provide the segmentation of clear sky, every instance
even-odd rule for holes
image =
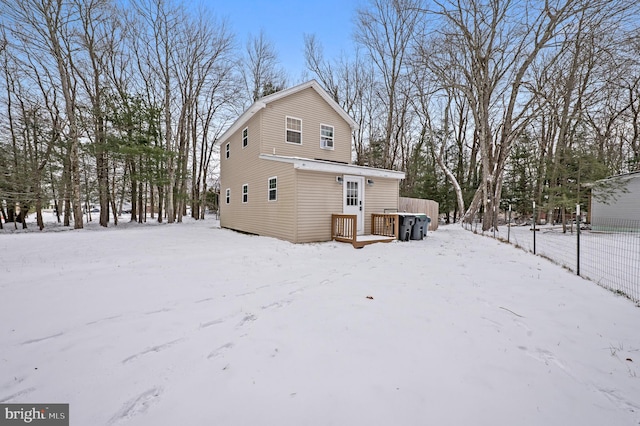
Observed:
[[[219,18],[226,18],[243,51],[250,34],[258,35],[262,27],[267,38],[275,45],[281,65],[287,70],[291,84],[301,82],[301,73],[305,70],[304,51],[304,34],[314,34],[324,47],[325,58],[337,58],[342,50],[349,55],[353,49],[352,35],[354,30],[353,22],[356,10],[364,2],[360,0],[312,0],[308,1],[282,0],[268,0],[264,1],[248,0],[209,0],[204,3]]]

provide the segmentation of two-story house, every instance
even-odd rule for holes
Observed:
[[[398,209],[399,193],[399,181],[405,177],[403,172],[351,165],[353,131],[357,129],[357,124],[327,93],[316,81],[312,81],[261,98],[242,114],[217,141],[220,149],[220,223],[222,227],[259,235],[276,237],[293,242],[327,241],[331,239],[331,215],[337,213],[357,215],[358,234],[369,233],[372,214]]]

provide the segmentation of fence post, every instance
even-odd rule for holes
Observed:
[[[497,221],[498,208],[497,203],[494,203],[493,208],[493,221],[492,219],[493,225],[493,237],[495,240],[496,236],[496,230],[498,219]]]
[[[535,210],[536,204],[534,200],[533,203],[533,253],[536,254],[536,208]]]
[[[511,224],[510,226],[511,220],[511,216],[512,208],[510,203],[508,209],[508,236],[507,240],[509,244],[510,242],[510,230]]]
[[[576,204],[576,215],[577,237],[577,263],[576,272],[579,277],[580,275],[580,204]]]

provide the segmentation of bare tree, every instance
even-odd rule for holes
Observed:
[[[358,124],[358,128],[354,133],[355,163],[361,165],[372,165],[373,161],[369,147],[369,140],[374,133],[372,129],[380,111],[380,104],[375,101],[376,91],[375,75],[372,65],[365,60],[359,49],[355,50],[352,58],[343,55],[332,61],[325,59],[322,46],[314,35],[305,35],[305,56],[307,69],[311,71],[330,95]]]
[[[409,51],[411,42],[419,23],[418,0],[371,0],[369,7],[357,10],[356,41],[365,47],[374,66],[380,78],[381,86],[378,96],[380,101],[385,107],[386,111],[382,137],[382,166],[386,168],[394,167],[400,148],[401,139],[405,136],[405,117],[407,110],[409,93],[405,90],[411,86],[406,81]]]
[[[77,96],[75,82],[72,74],[73,62],[72,34],[74,30],[76,17],[70,5],[63,1],[31,0],[19,1],[21,2],[3,1],[3,8],[6,12],[6,16],[11,22],[10,28],[15,38],[19,39],[30,49],[39,50],[41,54],[50,56],[55,65],[58,74],[60,89],[63,96],[66,115],[66,137],[69,142],[69,172],[74,220],[74,229],[82,228],[83,224],[80,192],[79,127],[77,121]]]
[[[106,227],[109,221],[109,213],[111,206],[109,186],[109,149],[107,141],[107,115],[106,106],[109,87],[108,77],[109,73],[108,65],[114,61],[108,58],[114,55],[120,31],[117,10],[111,6],[110,0],[73,0],[78,18],[81,31],[77,41],[78,51],[78,58],[73,64],[75,73],[89,101],[90,110],[86,121],[92,124],[86,129],[87,135],[92,142],[92,150],[96,163],[98,196],[100,207],[100,215],[99,222],[101,226]]]
[[[212,146],[207,149],[211,136],[209,130],[219,108],[230,102],[233,85],[229,84],[232,80],[233,62],[231,58],[233,38],[223,21],[210,25],[216,20],[202,11],[196,19],[185,23],[183,44],[175,65],[178,85],[180,92],[180,112],[177,125],[178,147],[178,171],[175,186],[179,197],[177,221],[182,221],[182,215],[186,213],[187,202],[191,202],[193,212],[197,212],[200,195],[194,182],[198,176],[198,155],[210,157]],[[206,137],[205,152],[198,152],[198,140],[202,141]],[[191,199],[187,193],[187,180],[191,180]],[[189,177],[188,160],[191,147],[191,173]],[[200,111],[206,111],[204,122]],[[210,161],[203,160],[202,167]],[[204,104],[205,100],[210,103]]]
[[[443,46],[424,60],[445,84],[462,91],[467,97],[474,121],[475,134],[479,142],[482,171],[482,181],[466,213],[467,220],[474,216],[482,208],[484,214],[483,231],[495,226],[502,188],[502,175],[513,143],[532,119],[530,112],[535,97],[526,91],[524,83],[532,66],[545,50],[549,57],[559,54],[558,44],[575,34],[575,21],[580,15],[595,16],[611,5],[608,1],[557,0],[540,3],[522,3],[498,0],[482,3],[472,0],[436,1],[430,11],[439,19],[438,42],[433,46]]]
[[[175,64],[176,56],[180,47],[178,43],[178,35],[180,23],[186,19],[183,10],[179,7],[174,5],[168,0],[138,0],[134,2],[136,14],[139,19],[138,25],[135,30],[137,37],[135,49],[141,77],[144,81],[149,98],[156,96],[161,103],[163,114],[164,147],[167,154],[165,160],[165,169],[166,177],[163,189],[167,221],[172,224],[176,217],[174,193],[174,185],[176,178],[177,162],[175,156],[177,142],[174,130],[174,90],[176,85]],[[162,215],[158,214],[158,220],[162,222]]]
[[[249,40],[246,45],[245,58],[241,69],[247,91],[250,97],[250,103],[254,102],[262,97],[285,88],[287,83],[287,79],[285,71],[279,67],[278,55],[275,46],[267,37],[263,29],[256,35],[250,36]]]

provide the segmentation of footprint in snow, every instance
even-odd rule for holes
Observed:
[[[281,308],[287,306],[292,303],[292,301],[288,299],[284,299],[267,305],[261,306],[261,309],[264,310],[272,308]]]
[[[8,403],[12,401],[17,400],[18,398],[31,393],[37,389],[35,387],[31,387],[26,389],[25,389],[16,393],[9,395],[5,397],[0,397],[0,403]]]
[[[255,315],[251,314],[249,314],[244,317],[237,326],[238,328],[241,327],[247,323],[250,322],[257,320],[257,318]]]
[[[209,359],[214,358],[219,356],[223,353],[229,350],[235,346],[233,342],[229,342],[219,347],[210,353],[207,357]]]
[[[138,353],[128,357],[121,361],[125,364],[136,359],[137,358],[153,352],[159,352],[166,349],[183,340],[185,340],[181,338],[169,342],[151,347],[144,350]]]
[[[199,328],[206,328],[215,325],[223,323],[225,320],[224,318],[221,318],[213,320],[203,323],[201,323]]]
[[[129,419],[140,414],[145,413],[154,402],[156,402],[162,391],[162,387],[155,387],[140,394],[124,403],[122,408],[110,419],[108,424],[111,425],[116,424],[123,420]]]
[[[59,333],[52,335],[34,339],[28,340],[21,343],[23,345],[25,345],[40,342],[58,337],[63,335],[65,333],[63,332],[59,332]]]

